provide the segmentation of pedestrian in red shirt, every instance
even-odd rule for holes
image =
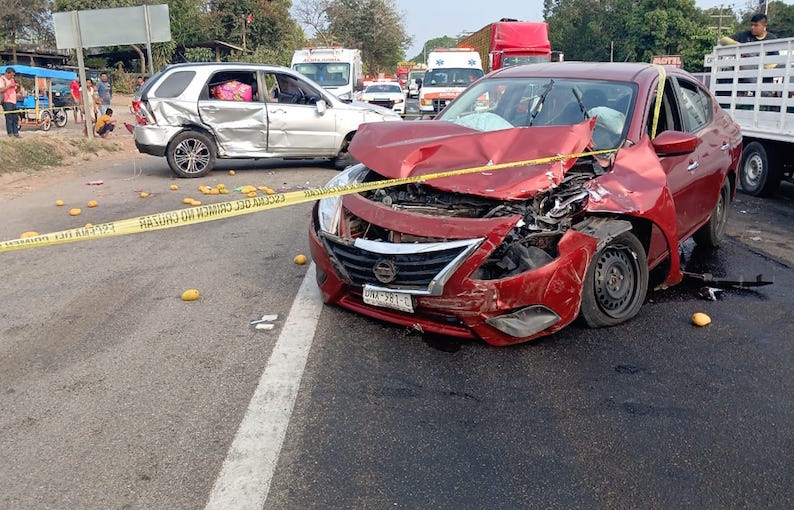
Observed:
[[[80,122],[82,122],[83,115],[82,108],[82,96],[81,94],[79,81],[76,77],[70,84],[70,92],[72,99],[74,103],[73,114],[75,122],[78,122],[78,112],[81,119]]]

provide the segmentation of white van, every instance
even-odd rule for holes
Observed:
[[[296,50],[293,55],[291,67],[319,84],[331,93],[343,100],[348,101],[353,100],[355,93],[363,90],[363,71],[361,51],[357,49],[349,49],[338,47],[310,47]]]
[[[428,68],[423,79],[419,93],[419,103],[420,113],[434,115],[440,111],[472,83],[484,75],[482,68],[481,58],[478,52],[470,48],[448,48],[431,51],[428,58]]]

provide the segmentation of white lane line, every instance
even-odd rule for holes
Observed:
[[[312,343],[322,307],[322,302],[315,278],[315,265],[311,263],[288,315],[283,328],[227,455],[220,474],[214,485],[206,506],[206,510],[251,509],[261,510],[265,503],[297,395],[301,379]]]

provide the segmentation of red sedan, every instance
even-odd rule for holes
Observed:
[[[551,334],[580,317],[591,327],[613,326],[636,316],[643,303],[653,274],[668,286],[682,281],[677,246],[691,236],[700,246],[717,247],[723,238],[741,154],[741,131],[703,86],[685,71],[637,63],[556,63],[511,67],[491,73],[471,86],[433,120],[362,125],[349,148],[360,163],[339,174],[329,186],[428,175],[428,179],[318,201],[310,228],[311,249],[323,300],[368,316],[423,331],[467,338],[480,338],[493,345],[508,345]],[[432,173],[480,167],[475,173],[436,178]],[[549,156],[580,155],[549,161]]]

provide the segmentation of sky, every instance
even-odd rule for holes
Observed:
[[[414,41],[407,51],[406,58],[412,58],[420,52],[423,44],[428,40],[446,35],[454,37],[463,32],[472,32],[502,18],[512,18],[524,21],[542,21],[542,12],[543,0],[490,0],[476,3],[470,0],[394,0],[395,7],[405,15],[405,27],[408,34]],[[748,0],[721,1],[717,0],[696,0],[696,6],[705,9],[722,5],[726,7],[731,6],[743,10],[753,3]]]

